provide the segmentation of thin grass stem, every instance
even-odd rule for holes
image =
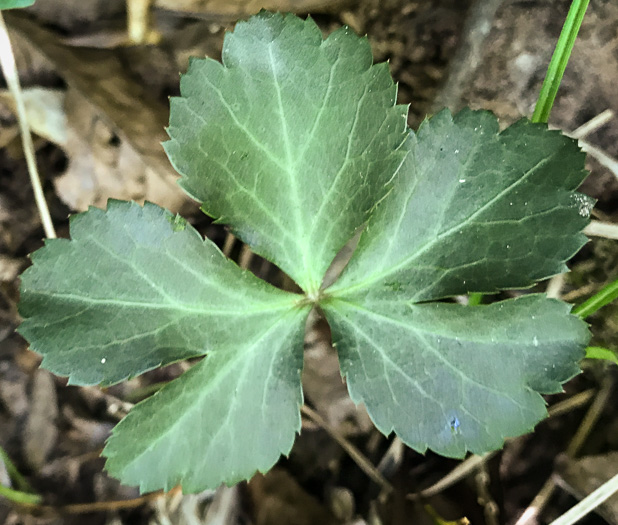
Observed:
[[[0,447],[0,459],[4,464],[6,468],[8,474],[11,479],[16,485],[19,489],[28,492],[35,492],[24,476],[21,474],[2,447]]]
[[[583,303],[577,306],[573,309],[573,313],[583,319],[588,317],[600,309],[618,298],[618,280],[615,281],[607,285],[598,292]]]
[[[578,33],[590,0],[573,0],[558,41],[539,95],[532,118],[532,122],[541,123],[547,123],[552,108]]]
[[[42,501],[42,497],[36,494],[33,494],[16,490],[10,488],[0,484],[0,496],[1,496],[13,502],[18,504],[37,505]]]

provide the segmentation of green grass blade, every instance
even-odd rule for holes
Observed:
[[[5,467],[8,474],[11,479],[16,485],[20,490],[32,493],[36,492],[34,490],[25,478],[19,471],[2,447],[0,447],[0,462],[4,462]]]
[[[575,41],[590,0],[573,0],[568,14],[545,77],[532,118],[532,122],[543,123],[547,122],[558,90],[571,53]]]
[[[574,308],[573,313],[583,319],[584,319],[591,315],[601,308],[618,298],[618,280],[617,280],[607,285],[597,293],[583,303]]]
[[[615,352],[609,349],[601,347],[595,346],[590,346],[586,348],[586,358],[591,359],[605,360],[613,363],[618,365],[618,357]]]
[[[19,504],[27,504],[34,505],[39,504],[42,500],[41,496],[20,491],[15,490],[0,484],[0,496]]]
[[[468,305],[471,306],[477,306],[481,304],[482,304],[483,300],[484,294],[478,293],[473,293],[469,295],[468,301]]]

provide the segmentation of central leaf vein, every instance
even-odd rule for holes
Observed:
[[[296,204],[293,208],[297,235],[296,241],[299,246],[302,253],[303,263],[305,270],[309,275],[309,286],[313,286],[313,273],[309,259],[308,247],[306,242],[303,242],[304,236],[304,228],[301,210],[302,209],[299,189],[298,184],[298,175],[296,163],[293,161],[288,127],[282,100],[281,90],[275,68],[275,62],[272,50],[272,45],[268,45],[268,50],[271,72],[275,91],[277,99],[277,110],[279,117],[287,161],[287,167],[284,171],[288,176],[291,191]]]

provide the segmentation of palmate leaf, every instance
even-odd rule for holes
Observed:
[[[324,307],[352,399],[365,404],[374,423],[385,435],[394,430],[404,443],[421,452],[428,448],[440,454],[453,457],[462,457],[469,451],[480,454],[500,447],[505,437],[516,436],[531,430],[546,414],[545,404],[540,395],[559,392],[562,383],[579,372],[578,364],[589,336],[585,323],[568,314],[569,306],[537,294],[474,308],[445,303],[411,304],[401,292],[394,292],[389,301],[364,301],[360,303],[335,300]]]
[[[353,290],[388,297],[390,291],[402,291],[414,302],[433,300],[471,292],[492,293],[501,289],[530,287],[535,281],[566,271],[565,261],[575,254],[588,239],[581,231],[588,222],[594,200],[575,191],[587,174],[584,168],[585,156],[577,146],[577,142],[556,131],[549,131],[545,125],[522,120],[500,133],[496,118],[490,112],[465,110],[453,117],[447,109],[422,124],[416,135],[411,134],[406,145],[408,155],[397,176],[389,196],[380,204],[362,237],[355,254],[342,277],[330,290],[334,293],[349,293]]]
[[[264,472],[274,465],[281,455],[289,452],[301,424],[299,407],[302,403],[300,380],[303,359],[302,348],[306,311],[298,310],[290,312],[262,327],[262,331],[235,348],[214,351],[183,375],[166,386],[156,395],[135,407],[116,428],[104,451],[108,458],[106,469],[129,485],[139,485],[142,492],[162,488],[166,491],[181,483],[184,492],[198,492],[207,487],[215,488],[222,483],[230,484],[249,478],[258,470]]]
[[[324,41],[317,25],[310,19],[304,21],[294,16],[263,12],[246,22],[238,23],[234,32],[226,35],[222,56],[223,65],[213,60],[194,60],[181,80],[181,98],[172,98],[169,134],[172,140],[164,145],[175,168],[183,175],[180,185],[201,204],[204,211],[227,225],[255,251],[278,265],[306,291],[317,292],[327,268],[338,251],[367,219],[369,210],[387,193],[386,185],[404,156],[398,150],[405,137],[407,108],[395,105],[396,89],[386,64],[373,65],[369,43],[344,28],[333,33]]]
[[[110,201],[107,212],[92,207],[88,212],[74,216],[71,221],[71,241],[63,239],[47,241],[45,247],[32,255],[33,265],[22,276],[20,313],[24,319],[18,330],[31,344],[31,348],[44,355],[43,366],[57,374],[68,376],[70,384],[89,385],[96,384],[109,385],[165,364],[204,354],[211,349],[234,350],[262,332],[264,324],[292,309],[299,296],[279,291],[226,259],[212,242],[205,240],[182,219],[148,202],[143,208],[134,203]]]
[[[288,453],[300,425],[302,342],[308,307],[297,307],[298,296],[278,290],[228,261],[211,241],[205,240],[185,221],[154,205],[110,201],[107,212],[93,208],[71,219],[71,240],[51,240],[32,256],[33,264],[22,276],[20,311],[25,320],[18,330],[44,358],[42,365],[56,373],[69,376],[70,384],[111,384],[164,364],[210,352],[203,361],[164,389],[159,395],[139,406],[117,428],[105,451],[110,457],[108,468],[126,482],[140,484],[144,490],[173,486],[184,479],[189,491],[242,479],[272,466],[281,453]],[[208,461],[208,467],[194,469]]]
[[[565,270],[565,261],[582,246],[592,200],[574,191],[585,176],[583,156],[573,140],[523,120],[499,134],[496,118],[485,112],[440,113],[423,124],[417,134],[407,133],[405,108],[395,105],[396,89],[385,65],[373,65],[367,42],[342,29],[324,40],[313,21],[261,12],[226,37],[222,65],[210,59],[193,61],[181,84],[182,97],[173,99],[167,151],[187,192],[201,202],[204,211],[229,226],[256,251],[280,266],[304,289],[304,296],[279,291],[239,268],[183,220],[149,203],[145,207],[111,200],[107,211],[92,209],[71,219],[71,240],[52,240],[33,255],[33,266],[22,275],[20,312],[25,319],[19,330],[43,357],[43,365],[75,384],[111,384],[174,361],[206,355],[199,363],[132,411],[115,430],[105,450],[110,473],[147,491],[181,484],[187,493],[234,482],[269,468],[290,447],[299,428],[300,378],[304,322],[312,304],[324,309],[353,400],[365,403],[379,430],[396,433],[413,448],[455,456],[496,448],[506,436],[527,432],[546,412],[540,394],[555,392],[575,373],[589,335],[583,322],[570,314],[568,305],[535,294],[478,308],[434,301],[461,294],[523,287]],[[325,290],[319,287],[336,251],[366,223],[358,248],[340,279]]]
[[[583,322],[570,314],[568,305],[536,296],[474,308],[441,303],[419,303],[471,292],[493,292],[500,289],[528,287],[536,281],[567,270],[564,262],[586,242],[581,230],[587,223],[593,200],[574,191],[585,176],[584,157],[574,141],[543,126],[521,121],[499,134],[496,118],[489,113],[464,110],[453,118],[447,110],[426,121],[407,143],[408,155],[400,170],[391,193],[378,207],[341,279],[328,289],[325,310],[353,400],[365,403],[376,425],[386,433],[394,430],[407,444],[421,452],[429,448],[444,455],[461,457],[469,450],[479,453],[497,448],[506,436],[518,435],[532,428],[546,413],[540,393],[553,393],[579,370],[576,365],[590,336]]]

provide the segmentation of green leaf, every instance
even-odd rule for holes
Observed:
[[[173,165],[183,175],[179,184],[200,203],[206,213],[231,226],[234,232],[257,252],[276,264],[310,294],[316,292],[333,257],[367,219],[369,210],[386,194],[389,182],[404,155],[398,150],[406,135],[406,107],[395,106],[396,90],[386,64],[373,65],[369,44],[346,28],[334,32],[324,42],[318,26],[310,19],[304,21],[294,16],[263,12],[247,21],[238,23],[234,32],[226,35],[222,54],[223,65],[213,60],[194,60],[181,81],[181,98],[172,98],[169,133],[171,140],[164,145]]]
[[[615,352],[609,349],[601,347],[591,346],[586,348],[586,353],[585,357],[589,359],[595,359],[606,360],[618,365],[618,357]]]
[[[258,470],[264,472],[274,465],[282,453],[288,454],[301,424],[299,408],[302,403],[300,376],[302,365],[302,348],[306,311],[296,310],[261,326],[261,332],[237,347],[211,353],[182,376],[163,388],[159,393],[138,405],[117,425],[104,451],[108,459],[105,469],[128,485],[139,485],[142,492],[163,488],[167,491],[181,482],[184,493],[215,488],[223,482],[230,484],[249,478]]]
[[[24,320],[18,330],[30,343],[32,349],[44,355],[43,366],[57,374],[69,376],[70,384],[90,385],[99,383],[109,385],[162,365],[203,354],[212,349],[228,351],[241,347],[262,333],[263,325],[293,308],[299,296],[279,291],[227,260],[213,243],[204,239],[185,221],[148,202],[143,208],[134,203],[110,201],[107,212],[95,208],[71,218],[71,240],[61,239],[50,240],[32,256],[33,264],[22,276],[20,312]]]
[[[369,294],[387,299],[392,291],[401,291],[413,302],[424,301],[473,292],[490,293],[503,289],[528,287],[538,280],[566,271],[565,263],[587,240],[581,231],[588,222],[593,200],[574,191],[585,178],[584,155],[573,140],[556,131],[549,131],[545,125],[522,120],[499,133],[497,120],[491,113],[464,110],[454,117],[446,110],[422,124],[416,136],[411,135],[407,142],[408,155],[395,180],[393,190],[377,209],[361,239],[357,250],[342,277],[330,290],[337,295]]]
[[[582,246],[586,239],[581,230],[587,223],[593,200],[574,191],[585,177],[584,158],[575,141],[524,120],[499,133],[497,120],[490,113],[465,110],[454,117],[445,110],[424,123],[407,141],[408,156],[399,170],[390,194],[380,203],[361,238],[357,250],[339,281],[326,291],[325,308],[353,400],[365,403],[378,428],[387,433],[393,430],[408,444],[421,452],[428,448],[445,455],[460,457],[468,450],[479,453],[499,447],[504,438],[530,430],[546,413],[540,393],[555,393],[574,374],[589,336],[584,323],[569,314],[569,306],[536,295],[486,306],[466,307],[446,303],[417,304],[460,294],[531,286],[535,281],[567,270],[564,262]]]
[[[23,274],[20,331],[44,357],[43,365],[77,384],[111,384],[163,364],[207,354],[203,360],[130,413],[117,427],[105,450],[109,472],[144,491],[181,485],[186,492],[232,483],[269,468],[290,449],[300,423],[303,324],[311,306],[322,307],[328,320],[353,400],[365,403],[379,430],[396,433],[411,447],[460,457],[468,451],[480,453],[499,447],[504,438],[530,430],[546,413],[541,394],[557,392],[574,373],[590,334],[566,304],[537,295],[476,307],[426,302],[465,293],[489,293],[506,288],[521,288],[566,269],[565,261],[581,247],[593,200],[575,191],[585,176],[584,157],[574,141],[544,127],[522,120],[501,133],[494,115],[466,110],[453,117],[447,110],[426,121],[415,135],[405,129],[406,109],[395,105],[396,89],[385,65],[373,65],[368,44],[343,28],[324,40],[314,21],[264,12],[239,25],[225,40],[222,65],[212,60],[194,60],[181,82],[181,97],[173,99],[167,151],[187,192],[201,202],[204,211],[227,225],[256,251],[281,267],[305,290],[305,297],[279,291],[237,267],[182,219],[154,206],[111,202],[107,211],[92,209],[71,219],[71,240],[53,240],[33,255],[33,266]],[[338,250],[366,223],[358,248],[339,281],[325,290],[319,290],[326,270]]]
[[[28,7],[34,4],[35,0],[0,0],[0,10],[5,10],[19,8],[23,8]]]
[[[585,323],[568,313],[570,306],[538,294],[488,305],[468,307],[450,303],[411,304],[402,293],[393,293],[389,301],[365,299],[357,302],[330,299],[324,307],[352,399],[365,404],[372,419],[384,434],[394,431],[406,444],[420,452],[430,449],[446,456],[463,457],[467,451],[480,454],[500,447],[505,437],[518,435],[529,430],[546,415],[545,404],[539,393],[555,393],[561,390],[560,384],[580,372],[576,362],[581,359],[589,336]]]

